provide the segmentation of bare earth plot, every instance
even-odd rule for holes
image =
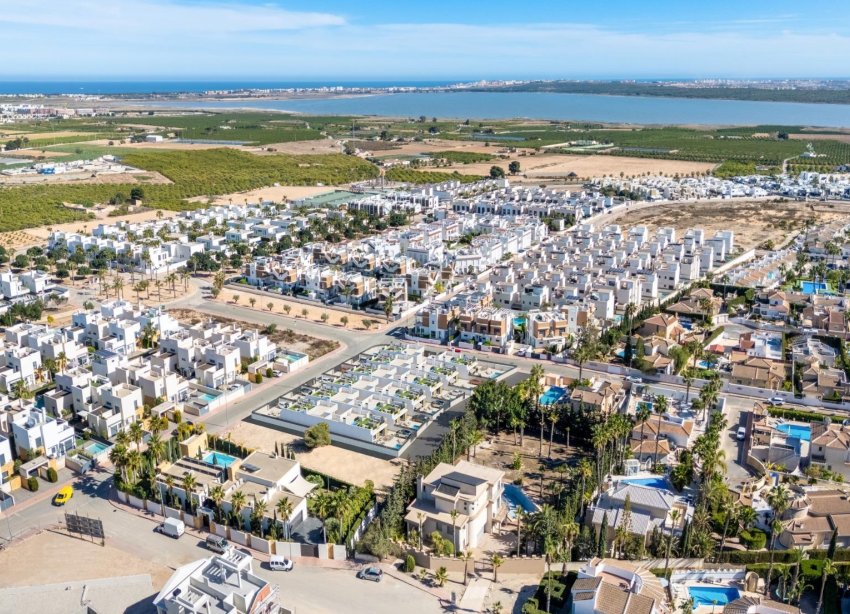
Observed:
[[[0,185],[35,185],[80,183],[89,184],[169,184],[173,182],[166,177],[156,171],[147,171],[140,173],[103,173],[93,174],[88,172],[66,173],[55,175],[30,175],[0,176]]]
[[[297,320],[307,320],[317,322],[322,322],[322,314],[326,313],[328,317],[326,324],[343,327],[342,318],[347,317],[348,321],[344,328],[363,331],[367,330],[364,320],[369,320],[374,323],[369,327],[370,331],[377,325],[385,324],[385,319],[377,316],[361,315],[335,309],[325,305],[309,304],[278,297],[272,294],[264,295],[246,292],[241,293],[234,287],[229,287],[218,296],[218,301],[233,304],[235,295],[239,295],[238,305],[244,307],[250,307],[250,299],[255,297],[256,301],[254,308],[261,311],[269,312],[268,303],[272,303],[271,313],[288,316],[293,319],[292,326],[296,328],[298,324]],[[288,315],[285,309],[287,305],[290,310]]]
[[[104,547],[63,534],[46,531],[18,543],[13,547],[0,552],[0,569],[4,570],[0,585],[5,587],[24,586],[109,577],[114,576],[119,569],[121,575],[150,574],[154,586],[162,586],[172,574],[171,569],[131,555],[108,544]]]
[[[703,228],[709,237],[719,230],[735,230],[735,244],[746,251],[768,240],[778,244],[793,230],[802,228],[805,220],[813,216],[818,225],[839,221],[850,221],[850,215],[839,209],[832,209],[822,206],[814,206],[810,203],[790,202],[783,203],[763,201],[734,201],[730,202],[680,202],[663,204],[626,213],[617,219],[617,223],[626,228],[637,225],[647,225],[651,232],[660,227],[674,227],[679,234],[690,228]],[[746,227],[742,227],[742,220],[746,220]]]
[[[506,171],[511,161],[518,161],[521,166],[521,173],[524,177],[513,178],[512,181],[525,179],[531,181],[550,178],[564,179],[573,172],[579,177],[589,178],[600,177],[604,175],[618,176],[622,173],[626,177],[648,173],[656,175],[661,174],[671,176],[676,174],[687,175],[705,172],[713,168],[714,164],[708,163],[601,155],[588,155],[545,154],[532,156],[513,156],[508,160],[500,160],[481,163],[454,165],[452,168],[460,173],[486,175],[495,163]]]
[[[368,479],[373,481],[377,490],[385,492],[392,484],[394,478],[400,467],[398,461],[392,462],[334,446],[324,446],[308,452],[303,451],[302,437],[248,422],[239,422],[230,430],[231,440],[251,448],[272,452],[275,448],[275,443],[292,445],[295,449],[298,461],[306,468],[321,472],[343,481],[360,486]]]
[[[268,186],[262,188],[218,196],[212,199],[212,205],[241,204],[247,200],[250,204],[264,201],[281,202],[285,199],[291,201],[309,197],[333,191],[335,187],[299,186]],[[187,199],[190,202],[202,202],[206,203],[209,199],[206,195]]]

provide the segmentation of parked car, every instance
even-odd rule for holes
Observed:
[[[747,431],[745,426],[741,426],[737,429],[736,438],[739,441],[743,441],[746,437],[746,435]]]
[[[632,383],[638,384],[642,384],[644,380],[640,377],[634,376],[628,376],[624,379]]]
[[[784,401],[783,397],[775,396],[768,399],[769,403],[776,406],[780,406],[784,405]]]
[[[53,504],[57,506],[63,506],[72,498],[73,494],[73,486],[68,485],[61,488],[56,494],[53,498]]]
[[[272,555],[270,558],[269,565],[270,569],[274,571],[290,571],[293,569],[294,565],[293,561],[282,556],[278,555]]]
[[[282,377],[283,373],[282,371],[278,370],[273,370],[272,373],[273,377],[277,378]]]
[[[382,578],[383,573],[381,569],[374,567],[368,567],[357,572],[357,578],[362,579],[368,580],[376,582],[380,582]]]
[[[225,538],[217,535],[209,535],[205,540],[205,545],[207,549],[220,554],[226,553],[231,547],[231,546]]]
[[[156,527],[155,531],[176,539],[182,536],[185,532],[185,524],[180,520],[173,518],[166,518],[165,521]]]

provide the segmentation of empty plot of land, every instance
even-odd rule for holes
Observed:
[[[497,145],[486,146],[482,141],[445,140],[434,139],[421,142],[417,142],[398,144],[398,147],[385,153],[395,153],[399,155],[406,155],[425,154],[437,152],[450,151],[478,153],[484,153],[494,155],[498,155],[501,151],[505,150],[503,146]],[[519,149],[518,152],[526,151],[531,152],[532,150],[527,150]]]
[[[385,318],[377,316],[361,315],[333,308],[326,305],[305,303],[288,299],[269,293],[245,292],[239,292],[236,286],[230,285],[225,291],[221,293],[217,300],[232,304],[237,304],[242,307],[250,307],[250,299],[256,299],[253,307],[258,310],[288,316],[293,320],[292,326],[297,328],[298,320],[308,320],[316,322],[323,322],[321,314],[327,314],[327,324],[363,331],[367,330],[365,319],[370,322],[369,330],[385,322]],[[268,303],[272,303],[272,309],[268,310]],[[343,317],[347,318],[346,324],[341,321]]]
[[[286,200],[293,201],[333,191],[334,188],[311,186],[269,186],[252,190],[213,197],[211,204],[215,205],[240,204],[246,201],[253,203],[269,201],[278,203]],[[191,202],[206,202],[210,200],[206,195],[187,199]]]
[[[165,566],[157,565],[110,546],[102,546],[63,534],[45,531],[0,552],[0,568],[4,569],[2,583],[5,587],[24,586],[101,578],[115,576],[119,569],[121,575],[150,574],[154,586],[162,586],[170,576],[171,570]]]
[[[169,184],[173,182],[158,172],[146,171],[142,173],[106,173],[74,172],[51,175],[47,174],[33,174],[6,176],[0,174],[0,185],[37,185],[82,183],[89,184]]]
[[[297,460],[306,468],[321,472],[340,480],[357,485],[362,485],[367,478],[373,481],[377,490],[386,491],[392,484],[393,480],[399,469],[399,461],[392,462],[334,446],[325,446],[308,451],[303,451],[302,437],[250,422],[241,422],[236,424],[230,432],[231,440],[251,448],[267,451],[273,451],[276,443],[284,443],[295,447]]]
[[[296,155],[315,154],[335,154],[342,153],[343,148],[340,142],[335,139],[329,138],[303,141],[296,141],[263,145],[261,148],[255,147],[246,148],[245,150],[262,155],[280,153]]]
[[[456,165],[456,170],[465,174],[488,174],[491,167],[495,164],[507,171],[511,161],[519,161],[521,168],[521,174],[530,180],[550,178],[564,179],[573,173],[579,177],[589,178],[600,177],[604,175],[617,176],[630,176],[641,175],[645,173],[671,175],[689,175],[706,172],[716,165],[709,163],[601,155],[587,155],[543,154],[543,155],[512,157],[508,160],[501,160],[474,164]]]
[[[801,229],[806,219],[814,218],[818,225],[838,221],[850,221],[850,215],[841,210],[801,202],[749,201],[709,201],[705,202],[680,202],[660,204],[625,213],[617,218],[617,223],[627,228],[637,225],[647,225],[651,232],[660,227],[674,227],[679,235],[690,228],[703,228],[709,237],[719,230],[735,230],[735,245],[746,251],[769,240],[778,245],[793,231]]]

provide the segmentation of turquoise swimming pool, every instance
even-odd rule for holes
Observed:
[[[516,518],[516,511],[519,507],[526,513],[531,513],[536,512],[539,508],[525,493],[520,487],[512,484],[506,484],[503,488],[502,498],[508,509],[508,517],[512,520]]]
[[[792,437],[798,438],[802,441],[811,441],[811,426],[807,425],[787,423],[777,425],[776,429],[781,432]]]
[[[566,389],[556,386],[551,386],[540,396],[540,405],[551,405],[557,403],[566,393]]]
[[[91,441],[82,448],[87,452],[92,455],[96,456],[102,453],[110,447],[108,444],[98,441]]]
[[[690,596],[694,601],[694,610],[701,606],[724,606],[740,597],[740,591],[733,587],[699,586],[689,586],[687,589]]]
[[[807,281],[802,281],[801,286],[802,292],[809,295],[814,294],[824,293],[827,289],[827,285],[821,282]]]
[[[228,454],[220,452],[212,452],[212,451],[205,454],[202,459],[206,463],[219,467],[227,468],[234,462],[238,459],[237,458]]]

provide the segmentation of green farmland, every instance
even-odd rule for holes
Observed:
[[[248,190],[276,183],[287,185],[341,184],[376,177],[378,172],[375,166],[358,158],[341,155],[277,155],[259,156],[229,149],[214,149],[201,151],[138,150],[123,156],[123,162],[150,171],[159,171],[174,183],[143,185],[145,205],[154,208],[181,210],[202,207],[201,203],[190,203],[185,199],[201,196],[210,196]],[[67,208],[66,204],[91,205],[104,203],[120,194],[126,196],[135,185],[109,184],[65,184],[0,188],[0,232],[42,225],[82,220],[88,217],[84,211]]]

